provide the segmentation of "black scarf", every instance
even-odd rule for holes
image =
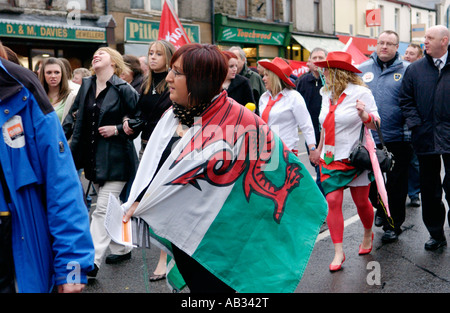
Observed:
[[[208,108],[211,103],[207,103],[195,106],[191,108],[187,108],[183,106],[176,103],[173,103],[173,110],[175,117],[179,119],[182,125],[187,125],[185,126],[191,127],[192,126],[194,122],[194,118],[202,115],[204,111]]]

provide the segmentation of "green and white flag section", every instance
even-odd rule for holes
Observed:
[[[179,122],[170,108],[162,117],[150,138],[131,189],[128,202],[122,205],[126,211],[142,191],[148,187],[134,214],[147,222],[154,233],[182,250],[219,278],[238,292],[293,292],[299,283],[313,249],[320,228],[327,214],[327,204],[313,179],[298,159],[269,128],[260,118],[222,92],[180,140],[174,144],[170,155],[156,172],[157,166],[164,150],[175,133]]]

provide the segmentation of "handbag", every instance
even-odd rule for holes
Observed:
[[[134,118],[136,119],[129,119],[128,122],[129,127],[134,131],[142,131],[146,124],[147,123],[143,120],[139,118]]]
[[[354,148],[349,157],[349,159],[353,166],[361,169],[373,171],[372,166],[368,150],[364,147],[363,143],[364,129],[366,125],[362,124],[360,134],[358,145]],[[393,167],[395,162],[392,153],[388,151],[385,145],[378,122],[375,122],[376,129],[383,149],[376,148],[376,153],[380,168],[382,172],[390,172]]]

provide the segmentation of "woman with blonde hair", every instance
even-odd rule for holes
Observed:
[[[143,80],[142,90],[139,101],[137,105],[138,111],[136,115],[137,118],[129,120],[127,117],[124,121],[124,129],[127,130],[129,129],[138,133],[142,130],[141,137],[141,148],[139,154],[139,159],[141,159],[150,137],[159,120],[163,114],[172,104],[169,94],[167,83],[165,79],[168,74],[169,67],[172,56],[176,50],[172,43],[165,40],[159,40],[150,44],[148,52],[148,65],[149,69],[147,77]],[[152,281],[156,281],[166,278],[166,273],[167,253],[161,250],[159,261],[155,270],[148,280]]]
[[[376,103],[370,90],[356,73],[361,73],[351,63],[351,55],[345,52],[330,52],[325,61],[313,63],[322,68],[327,84],[321,89],[322,101],[322,107],[319,119],[322,126],[321,137],[318,147],[320,157],[313,160],[316,165],[320,165],[322,183],[329,209],[327,223],[334,246],[335,256],[329,267],[331,273],[340,270],[345,259],[345,254],[343,250],[343,239],[344,223],[342,210],[343,194],[344,189],[348,187],[364,228],[364,234],[362,243],[359,247],[359,255],[364,255],[370,253],[372,249],[373,238],[372,225],[374,217],[373,208],[369,200],[369,190],[372,179],[369,171],[356,168],[350,163],[349,156],[354,147],[358,144],[362,123],[371,129],[375,129],[374,122],[379,119]]]
[[[298,153],[299,144],[298,127],[302,130],[309,149],[311,151],[310,158],[316,154],[316,141],[312,121],[303,98],[295,89],[295,85],[289,78],[293,71],[287,62],[282,59],[277,57],[271,61],[266,61],[262,60],[257,63],[265,68],[263,79],[267,91],[261,97],[259,101],[259,110],[261,117],[279,136],[284,142],[294,153]]]
[[[39,72],[39,79],[46,92],[50,102],[55,110],[61,123],[63,122],[73,103],[77,94],[76,92],[69,87],[68,78],[65,66],[62,61],[56,58],[51,57],[44,60]]]
[[[90,227],[95,249],[95,269],[89,275],[95,277],[107,248],[109,246],[112,253],[106,259],[107,264],[116,263],[131,258],[131,250],[121,245],[113,243],[106,231],[104,224],[109,194],[119,197],[124,186],[134,176],[137,166],[137,157],[132,138],[125,133],[122,124],[124,116],[134,116],[139,95],[131,86],[118,76],[127,68],[121,54],[115,50],[107,47],[103,47],[95,51],[92,62],[92,76],[84,78],[73,106],[66,118],[63,125],[67,139],[71,136],[73,131],[72,141],[70,145],[77,169],[84,168],[86,179],[92,182],[98,194],[97,205],[92,214],[91,227]]]

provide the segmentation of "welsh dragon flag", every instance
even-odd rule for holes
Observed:
[[[122,206],[127,210],[145,187],[149,186],[134,215],[144,219],[162,243],[175,245],[196,260],[212,273],[238,292],[293,292],[299,283],[308,262],[321,226],[327,214],[327,204],[316,184],[303,165],[298,159],[269,128],[259,117],[227,96],[224,90],[174,146],[171,153],[155,175],[156,169],[162,154],[175,132],[179,122],[170,108],[161,118],[150,139],[142,159],[127,203]]]

